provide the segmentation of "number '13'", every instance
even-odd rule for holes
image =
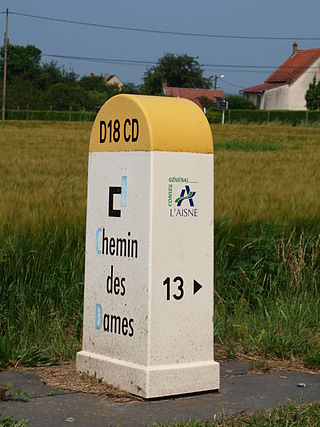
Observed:
[[[176,283],[177,285],[177,293],[173,293],[172,295],[174,299],[179,300],[183,298],[184,294],[183,283],[184,285],[183,279],[179,276],[178,276],[173,279],[173,283]],[[171,286],[170,281],[171,283],[170,277],[168,277],[163,281],[163,285],[167,287],[167,298],[165,299],[170,300],[171,298]]]

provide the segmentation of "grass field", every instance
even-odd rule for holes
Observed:
[[[320,363],[320,227],[319,192],[320,132],[314,128],[275,126],[215,125],[213,129],[215,144],[215,340],[218,345],[220,357],[240,355],[298,360],[307,366],[318,368]],[[0,365],[5,366],[9,360],[25,364],[50,363],[57,359],[73,358],[81,345],[83,290],[88,141],[92,123],[5,122],[0,124],[0,183],[1,187],[0,210]]]
[[[205,422],[203,423],[195,420],[191,420],[186,422],[182,421],[174,421],[166,423],[157,423],[152,426],[155,427],[253,427],[257,426],[262,427],[312,427],[319,426],[320,412],[320,404],[306,405],[296,405],[292,404],[285,406],[280,406],[269,413],[254,415],[243,415],[235,417],[228,417],[221,420],[216,419],[211,422]]]

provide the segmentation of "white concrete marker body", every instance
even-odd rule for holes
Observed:
[[[148,398],[201,391],[219,388],[219,365],[213,359],[213,154],[184,152],[148,151],[90,152],[89,160],[84,321],[83,349],[77,356],[77,369],[92,375],[129,392]]]

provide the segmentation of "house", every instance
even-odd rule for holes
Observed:
[[[268,110],[274,109],[301,110],[306,109],[305,95],[314,77],[320,80],[320,48],[304,50],[298,49],[297,43],[294,41],[292,55],[277,69],[267,78],[263,84],[258,85],[246,88],[241,91],[247,99],[251,100],[258,108]]]
[[[119,88],[120,89],[122,88],[124,84],[116,75],[112,74],[105,74],[104,79],[106,84],[109,85],[117,85]]]
[[[216,105],[218,102],[223,100],[225,95],[223,90],[202,89],[198,88],[188,88],[170,87],[163,83],[162,88],[163,95],[168,96],[184,98],[188,99],[194,102],[203,110],[206,108],[206,105],[202,105],[204,100],[201,98],[206,98],[214,104]]]

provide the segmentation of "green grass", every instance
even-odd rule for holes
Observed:
[[[0,427],[28,427],[29,425],[28,421],[24,420],[15,421],[12,417],[1,417],[1,413],[0,415]]]
[[[255,415],[251,416],[247,415],[243,415],[238,417],[228,417],[221,420],[214,420],[211,422],[201,422],[196,420],[182,421],[175,421],[164,423],[157,423],[153,424],[153,427],[246,427],[257,427],[255,426],[264,427],[315,427],[320,425],[320,403],[309,405],[300,405],[291,404],[287,406],[280,406],[268,413]]]
[[[215,228],[215,340],[226,347],[227,356],[234,357],[239,353],[260,355],[264,357],[274,356],[283,359],[299,358],[309,367],[318,368],[320,364],[320,344],[319,340],[320,324],[320,297],[318,284],[320,283],[320,227],[316,224],[312,227],[308,224],[292,225],[285,228],[279,225],[262,223],[251,223],[235,225],[224,222],[217,222]]]
[[[66,222],[62,225],[44,222],[40,220],[36,226],[11,227],[7,226],[1,230],[0,268],[1,282],[7,285],[0,288],[0,302],[1,306],[0,323],[4,332],[0,339],[0,363],[4,364],[11,360],[30,365],[54,363],[56,358],[63,359],[72,358],[79,347],[82,331],[83,278],[84,272],[84,239],[85,233],[84,224],[71,224]]]

